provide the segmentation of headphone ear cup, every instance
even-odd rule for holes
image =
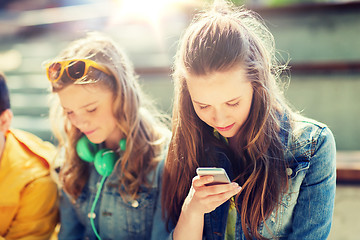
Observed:
[[[120,140],[119,145],[121,151],[125,151],[126,149],[126,138],[125,140],[124,138]]]
[[[88,139],[84,134],[78,141],[76,147],[76,151],[78,155],[80,158],[81,159],[87,162],[93,162],[95,158],[95,154],[97,153],[98,149],[99,148],[97,144],[95,144],[88,140]]]
[[[114,151],[107,149],[102,149],[98,151],[95,156],[94,165],[98,173],[102,176],[107,176],[111,175],[118,157],[116,153]]]

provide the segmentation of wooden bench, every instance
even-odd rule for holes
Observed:
[[[340,151],[338,152],[337,153],[337,181],[340,182],[345,182],[360,183],[360,151]]]

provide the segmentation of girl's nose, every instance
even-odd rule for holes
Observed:
[[[72,121],[71,121],[73,125],[75,125],[77,128],[82,129],[88,122],[88,120],[84,117],[80,116],[77,116],[73,117]]]
[[[212,112],[213,116],[212,114],[213,121],[217,127],[223,127],[224,124],[226,124],[226,118],[225,114],[221,111],[217,109],[214,109],[213,114]]]

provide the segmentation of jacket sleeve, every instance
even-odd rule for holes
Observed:
[[[336,153],[335,140],[330,130],[326,127],[321,130],[317,143],[316,141],[312,150],[313,154],[310,160],[310,166],[302,183],[297,203],[294,210],[292,232],[288,237],[288,239],[320,239],[327,239],[330,231],[334,208],[336,181]]]
[[[155,208],[152,231],[151,239],[154,240],[171,240],[172,238],[172,234],[171,234],[167,231],[165,219],[162,218],[162,207],[161,203],[162,185],[162,174],[164,165],[164,161],[161,161],[158,166],[157,169],[157,175],[158,187],[157,202]]]
[[[60,231],[58,237],[59,240],[78,240],[83,239],[85,230],[84,226],[81,223],[78,219],[74,206],[71,202],[67,194],[63,191],[61,191],[60,202],[60,216],[61,222]]]
[[[53,232],[58,221],[58,191],[56,183],[52,180],[50,176],[45,176],[34,180],[24,188],[20,196],[20,205],[15,219],[5,237],[8,240],[15,239],[30,240],[45,240],[50,239],[50,237]]]

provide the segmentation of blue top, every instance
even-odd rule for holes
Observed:
[[[160,161],[156,169],[149,174],[148,178],[153,184],[149,187],[142,186],[136,200],[127,199],[123,199],[118,192],[118,180],[115,172],[106,179],[94,212],[96,216],[94,220],[96,229],[102,240],[119,239],[135,240],[150,239],[157,239],[151,237],[151,232],[158,232],[156,224],[153,224],[155,215],[161,219],[160,201],[161,180],[164,161]],[[60,199],[60,209],[61,225],[60,232],[58,236],[58,240],[89,239],[97,239],[90,224],[90,211],[99,185],[102,178],[92,164],[89,179],[78,199],[74,200],[62,191],[62,196]],[[158,219],[156,222],[162,221]]]
[[[281,130],[280,135],[285,151],[285,159],[289,165],[286,171],[289,181],[289,187],[286,193],[281,197],[281,201],[266,222],[268,229],[263,222],[259,227],[260,234],[266,238],[285,239],[295,239],[299,240],[314,239],[320,240],[327,239],[331,227],[334,205],[336,182],[336,150],[335,141],[332,133],[327,126],[314,120],[298,116],[290,122],[285,115],[281,123]],[[224,239],[229,207],[229,200],[213,211],[205,215],[204,220],[204,238],[208,240],[220,240]],[[231,163],[225,153],[217,151],[218,167],[222,167],[228,172],[229,176],[233,179]],[[245,236],[242,229],[240,216],[238,213],[236,222],[235,235],[235,240],[245,240]],[[169,239],[172,239],[172,233],[165,236]]]

